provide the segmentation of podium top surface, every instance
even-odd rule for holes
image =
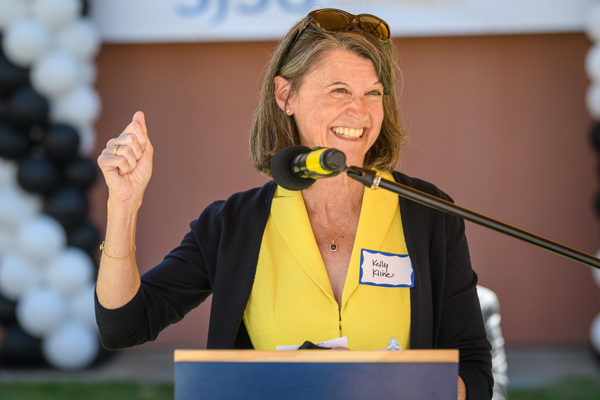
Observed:
[[[175,350],[174,362],[230,362],[275,363],[459,363],[459,351],[455,349],[447,349],[445,350],[436,350],[366,351],[341,351],[333,350],[329,351],[315,350],[285,351],[226,350]]]

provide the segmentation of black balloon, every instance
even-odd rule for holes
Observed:
[[[82,6],[81,15],[84,16],[88,16],[89,14],[89,4],[88,0],[82,0]]]
[[[17,159],[26,155],[31,148],[32,142],[27,136],[22,134],[7,124],[0,124],[0,157],[11,159]]]
[[[596,122],[593,126],[591,130],[591,137],[592,145],[594,146],[596,150],[600,151],[600,122]]]
[[[3,364],[24,365],[29,365],[43,362],[42,343],[41,339],[34,338],[27,334],[18,325],[11,325],[5,332],[4,340],[0,348],[0,360]]]
[[[8,101],[5,99],[1,97],[0,98],[0,120],[6,120],[8,115],[9,110]]]
[[[98,247],[100,243],[100,235],[95,226],[88,222],[84,222],[84,223],[76,226],[68,231],[68,245],[80,248],[94,258],[95,258],[98,253]]]
[[[46,194],[58,185],[60,178],[58,170],[52,163],[45,159],[36,159],[29,157],[24,159],[20,162],[17,177],[19,183],[23,189],[29,192],[39,194]]]
[[[58,124],[51,127],[46,133],[42,141],[42,145],[46,151],[45,154],[54,161],[60,163],[65,163],[75,159],[77,157],[80,140],[79,135],[75,129],[70,126],[62,124]]]
[[[0,324],[7,325],[16,322],[16,303],[7,299],[0,294]]]
[[[93,185],[98,175],[96,164],[87,159],[79,158],[66,166],[64,170],[64,174],[66,182],[80,190],[85,191]]]
[[[88,203],[84,195],[79,191],[71,187],[62,187],[51,194],[44,204],[44,212],[54,218],[68,231],[82,223],[85,219],[88,209]]]
[[[29,74],[28,70],[14,65],[2,54],[0,52],[0,94],[5,96],[12,92],[16,88],[25,84],[28,82]]]
[[[23,87],[25,88],[18,89],[10,98],[7,116],[15,125],[24,128],[29,128],[35,125],[45,124],[46,123],[49,111],[49,106],[46,99],[30,87]]]

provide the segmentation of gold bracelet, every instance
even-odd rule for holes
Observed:
[[[134,247],[133,252],[129,255],[125,257],[121,258],[116,258],[109,256],[105,253],[104,248],[105,241],[103,241],[99,248],[104,256],[112,260],[124,260],[129,258],[134,255],[136,250],[136,246],[134,244]]]

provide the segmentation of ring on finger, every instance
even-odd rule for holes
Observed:
[[[113,151],[114,155],[117,155],[117,151],[120,145],[121,144],[117,143],[113,146]]]

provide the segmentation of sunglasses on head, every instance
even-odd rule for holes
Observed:
[[[323,31],[334,32],[347,31],[351,29],[354,22],[356,21],[358,26],[365,31],[385,42],[390,39],[390,29],[388,24],[382,19],[376,16],[369,14],[364,14],[354,15],[342,10],[330,8],[311,11],[297,34],[298,37],[312,19]]]
[[[286,54],[293,48],[301,34],[311,21],[314,21],[318,27],[324,31],[331,32],[340,32],[349,31],[352,27],[355,21],[358,27],[384,42],[389,41],[391,35],[389,25],[382,19],[376,16],[369,14],[364,14],[354,15],[342,10],[330,8],[311,11],[307,16],[305,20],[288,47]]]

